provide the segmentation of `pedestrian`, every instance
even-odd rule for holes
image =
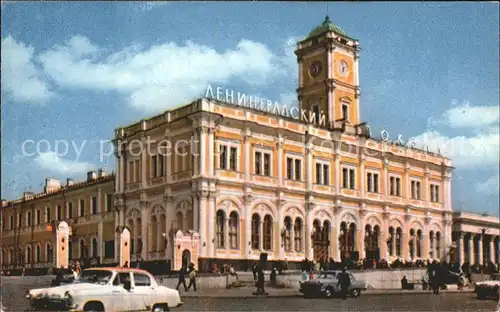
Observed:
[[[187,289],[189,290],[191,287],[192,285],[194,290],[196,293],[196,274],[195,270],[194,265],[192,262],[189,267],[188,275],[189,277],[189,284]]]
[[[252,267],[252,270],[254,281],[257,281],[257,271],[258,267],[257,263],[254,263]]]
[[[235,276],[238,281],[238,278],[239,280],[238,275],[235,270],[234,267],[235,266],[231,264],[229,271],[229,273],[231,276]]]
[[[184,266],[179,270],[178,275],[178,283],[176,287],[176,290],[178,290],[181,284],[182,284],[185,290],[185,291],[189,291],[188,290],[185,279],[186,272],[186,268]]]
[[[123,266],[123,268],[128,268],[129,266],[129,265],[128,261],[126,261]]]
[[[439,295],[439,289],[441,285],[440,272],[441,271],[438,263],[436,261],[432,264],[431,269],[431,274],[430,278],[431,286],[435,295]]]
[[[265,279],[263,269],[261,266],[259,266],[257,276],[258,274],[258,278],[257,285],[258,283],[257,292],[259,294],[265,294]]]
[[[337,286],[340,286],[343,300],[346,300],[350,285],[351,285],[351,282],[349,274],[346,272],[346,268],[345,267],[341,270],[343,271],[338,275],[338,282]]]

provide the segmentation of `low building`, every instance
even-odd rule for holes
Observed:
[[[490,262],[495,263],[500,263],[500,221],[499,217],[462,212],[453,212],[453,241],[457,251],[457,259],[460,264],[467,262],[471,264],[477,264],[482,265]]]

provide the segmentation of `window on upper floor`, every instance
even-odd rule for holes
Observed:
[[[79,217],[83,217],[85,214],[85,200],[83,199],[82,198],[79,202]]]
[[[255,164],[255,174],[258,175],[271,176],[271,152],[257,151],[255,153],[255,160],[254,158]]]
[[[26,226],[29,227],[32,225],[32,215],[30,211],[28,211],[26,215]]]
[[[411,198],[414,199],[420,200],[421,198],[421,182],[416,180],[412,180],[411,183]]]
[[[111,212],[113,208],[113,194],[106,194],[106,210],[107,212]]]
[[[98,206],[97,197],[93,196],[92,198],[91,196],[91,210],[93,215],[94,215],[98,213]]]
[[[41,222],[41,217],[40,219],[41,213],[39,209],[38,208],[35,212],[35,225],[39,225]]]
[[[389,180],[390,180],[390,195],[393,196],[401,196],[401,177],[391,176]]]
[[[157,154],[151,156],[151,163],[150,178],[156,178],[164,176],[164,171],[165,173],[164,166],[165,159],[163,155],[164,154]]]
[[[349,104],[344,102],[343,104],[342,102],[342,118],[347,122],[351,121],[349,119],[350,116],[349,115]]]
[[[70,202],[68,203],[67,204],[68,207],[67,218],[73,218],[73,209],[72,202]]]
[[[346,189],[356,189],[356,172],[354,168],[344,167],[342,169],[342,187]]]
[[[301,159],[296,158],[292,157],[287,157],[287,179],[291,180],[300,181],[302,180],[301,173]]]
[[[61,205],[57,205],[56,210],[56,220],[58,221],[62,220],[62,209]]]
[[[14,216],[11,215],[9,218],[9,228],[10,230],[14,229]]]
[[[52,220],[51,215],[51,211],[50,207],[46,207],[45,210],[45,221],[46,223],[50,223]]]
[[[430,184],[430,201],[432,202],[436,202],[436,203],[440,202],[440,194],[439,185],[437,184]]]
[[[367,186],[366,188],[367,192],[375,193],[379,193],[379,174],[374,172],[367,172]]]
[[[220,144],[219,147],[219,168],[225,170],[237,171],[238,169],[237,163],[238,155],[238,148],[235,146],[233,146],[225,144]]]
[[[316,184],[325,185],[329,185],[329,165],[325,163],[321,162],[316,162]]]

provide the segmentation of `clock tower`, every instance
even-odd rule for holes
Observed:
[[[327,15],[322,24],[313,29],[305,39],[297,43],[296,53],[299,69],[299,83],[297,91],[300,108],[313,113],[315,121],[306,113],[309,122],[319,123],[320,116],[326,116],[326,125],[334,126],[344,120],[349,128],[360,123],[359,104],[359,81],[358,66],[359,44],[357,40],[350,37],[339,27],[332,23]]]

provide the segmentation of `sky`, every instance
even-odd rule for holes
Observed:
[[[362,50],[360,56],[361,119],[369,124],[375,137],[385,128],[393,140],[401,133],[404,139],[414,138],[418,145],[452,158],[454,168],[452,183],[453,210],[499,215],[499,2],[354,3],[288,2],[136,2],[2,2],[1,85],[2,168],[1,173],[1,197],[9,200],[17,198],[25,191],[42,192],[45,177],[84,179],[87,171],[104,168],[111,172],[116,166],[107,141],[112,139],[117,128],[189,102],[204,95],[208,84],[258,95],[285,104],[296,102],[297,65],[294,53],[295,43],[323,21],[326,14],[350,36],[358,39]]]

